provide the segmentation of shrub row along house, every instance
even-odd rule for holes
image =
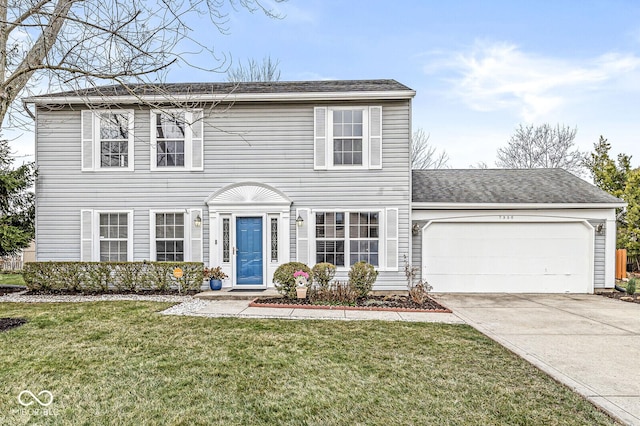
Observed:
[[[622,202],[562,170],[448,170],[410,171],[411,102],[416,92],[393,80],[247,83],[164,84],[157,86],[109,86],[31,97],[25,101],[35,106],[37,179],[37,261],[201,261],[210,266],[220,266],[228,276],[225,287],[254,289],[271,287],[273,274],[278,265],[295,260],[310,265],[326,261],[338,266],[338,278],[344,278],[351,264],[364,259],[379,271],[376,290],[406,290],[405,261],[418,267],[436,291],[592,292],[595,287],[613,287],[615,236],[615,210]]]

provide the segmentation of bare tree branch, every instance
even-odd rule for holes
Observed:
[[[438,169],[447,168],[449,158],[447,153],[443,150],[438,153],[436,147],[432,146],[429,142],[430,135],[425,133],[424,129],[418,128],[413,134],[411,145],[411,153],[412,169]]]
[[[575,148],[575,137],[578,129],[558,125],[551,127],[548,123],[540,126],[529,125],[525,126],[521,124],[511,138],[507,146],[497,150],[496,166],[503,168],[562,168],[578,176],[584,175],[584,162],[586,154]]]
[[[36,84],[47,84],[50,90],[72,90],[115,82],[124,85],[143,83],[150,84],[161,83],[168,67],[179,63],[186,67],[193,66],[189,56],[211,54],[213,66],[202,69],[221,72],[220,62],[228,60],[226,53],[215,55],[211,36],[196,35],[191,24],[195,18],[208,17],[220,33],[227,33],[230,14],[242,9],[252,12],[261,12],[272,19],[282,17],[268,5],[287,0],[271,0],[267,3],[260,0],[26,0],[15,1],[0,0],[0,119],[5,127],[24,116],[14,103],[18,97],[42,91],[42,86],[36,90]]]
[[[263,58],[262,64],[258,64],[254,59],[250,59],[245,67],[240,63],[234,68],[228,70],[227,75],[228,82],[266,82],[279,81],[280,79],[279,60],[273,61],[270,56],[267,57]]]

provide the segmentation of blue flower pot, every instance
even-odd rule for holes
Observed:
[[[222,286],[222,280],[213,279],[213,278],[209,280],[210,289],[213,290],[221,290]]]

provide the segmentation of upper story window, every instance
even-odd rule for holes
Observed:
[[[203,170],[203,123],[201,110],[164,110],[151,112],[151,170]]]
[[[129,159],[129,113],[111,112],[105,113],[98,113],[99,122],[100,156],[100,167],[128,167]]]
[[[361,169],[382,169],[382,106],[350,106],[348,107],[315,107],[314,112],[314,169],[318,170]]]
[[[134,112],[129,110],[84,110],[82,116],[81,167],[83,171],[109,170],[113,171],[134,170]]]
[[[333,123],[332,141],[333,147],[333,165],[363,165],[363,138],[363,128],[364,124],[363,117],[363,110],[359,109],[352,110],[349,109],[345,110],[334,110],[332,115]]]

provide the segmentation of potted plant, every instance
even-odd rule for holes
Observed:
[[[296,290],[296,294],[298,299],[305,299],[307,295],[307,290],[309,275],[306,271],[298,270],[293,275],[295,280]]]
[[[204,277],[209,279],[209,285],[211,290],[220,290],[222,287],[222,280],[223,280],[229,277],[223,272],[220,266],[214,268],[205,268],[204,273]]]

